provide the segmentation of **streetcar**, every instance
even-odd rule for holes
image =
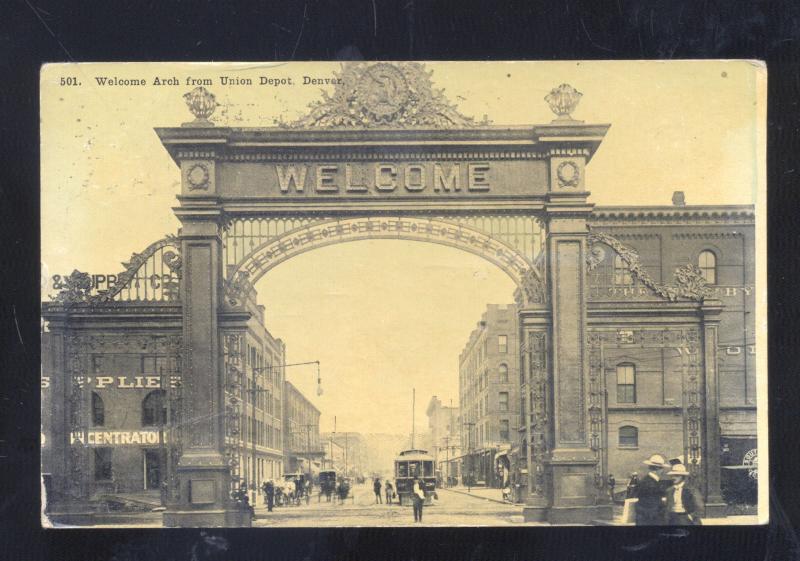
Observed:
[[[432,504],[436,489],[436,478],[434,468],[434,459],[426,450],[416,449],[401,451],[394,462],[395,474],[395,491],[399,498],[401,505],[411,505],[414,479],[421,477],[425,493],[425,505]]]

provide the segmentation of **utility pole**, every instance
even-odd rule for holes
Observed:
[[[476,424],[473,422],[464,422],[464,425],[468,427],[468,453],[467,457],[469,461],[469,468],[467,480],[468,492],[472,491],[471,490],[471,486],[473,474],[472,442],[471,441],[472,428]]]
[[[415,388],[412,388],[412,432],[411,445],[411,449],[415,449]]]

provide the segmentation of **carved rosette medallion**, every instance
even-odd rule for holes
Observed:
[[[200,163],[196,163],[187,168],[185,175],[186,180],[189,190],[208,190],[210,175],[207,165]]]
[[[580,169],[576,163],[572,161],[564,161],[559,164],[557,168],[557,179],[560,187],[577,187],[580,182],[580,178],[581,174]]]

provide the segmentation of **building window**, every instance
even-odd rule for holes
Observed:
[[[499,435],[501,440],[508,441],[510,438],[510,431],[509,420],[505,419],[500,421],[500,431]]]
[[[508,345],[508,339],[506,335],[499,335],[498,338],[498,352],[502,354],[503,354],[507,353]]]
[[[631,364],[619,364],[616,369],[617,383],[617,403],[636,403],[636,395],[635,366]]]
[[[148,375],[160,375],[167,374],[168,372],[167,358],[164,356],[151,355],[153,356],[141,356],[141,373]]]
[[[716,284],[717,280],[716,267],[716,256],[712,251],[704,250],[699,254],[698,263],[701,274],[708,284]]]
[[[508,366],[505,364],[501,364],[499,367],[499,379],[500,383],[508,383],[509,381],[508,370]]]
[[[104,369],[104,357],[101,355],[92,355],[92,372],[95,374],[102,374]]]
[[[509,399],[509,392],[499,392],[499,407],[500,411],[508,411]]]
[[[633,426],[624,426],[619,428],[619,448],[634,448],[638,447],[638,429]]]
[[[628,286],[634,283],[633,282],[631,272],[627,263],[617,254],[614,259],[614,285]]]
[[[155,390],[147,394],[142,403],[142,426],[158,426],[166,424],[166,416],[167,418],[165,392],[162,390]]]
[[[100,447],[98,448],[94,448],[94,479],[98,481],[106,481],[112,479],[112,448]]]
[[[92,392],[92,422],[93,426],[104,426],[105,422],[104,405],[103,399],[96,392]]]

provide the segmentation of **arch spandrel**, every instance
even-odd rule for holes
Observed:
[[[351,218],[312,220],[270,238],[255,247],[234,264],[228,266],[229,285],[233,285],[243,278],[252,285],[271,269],[297,255],[326,246],[362,240],[381,239],[395,239],[439,244],[460,249],[483,258],[500,268],[516,283],[525,302],[542,302],[544,298],[543,281],[532,260],[510,245],[466,224],[434,218],[410,217],[359,217]]]

